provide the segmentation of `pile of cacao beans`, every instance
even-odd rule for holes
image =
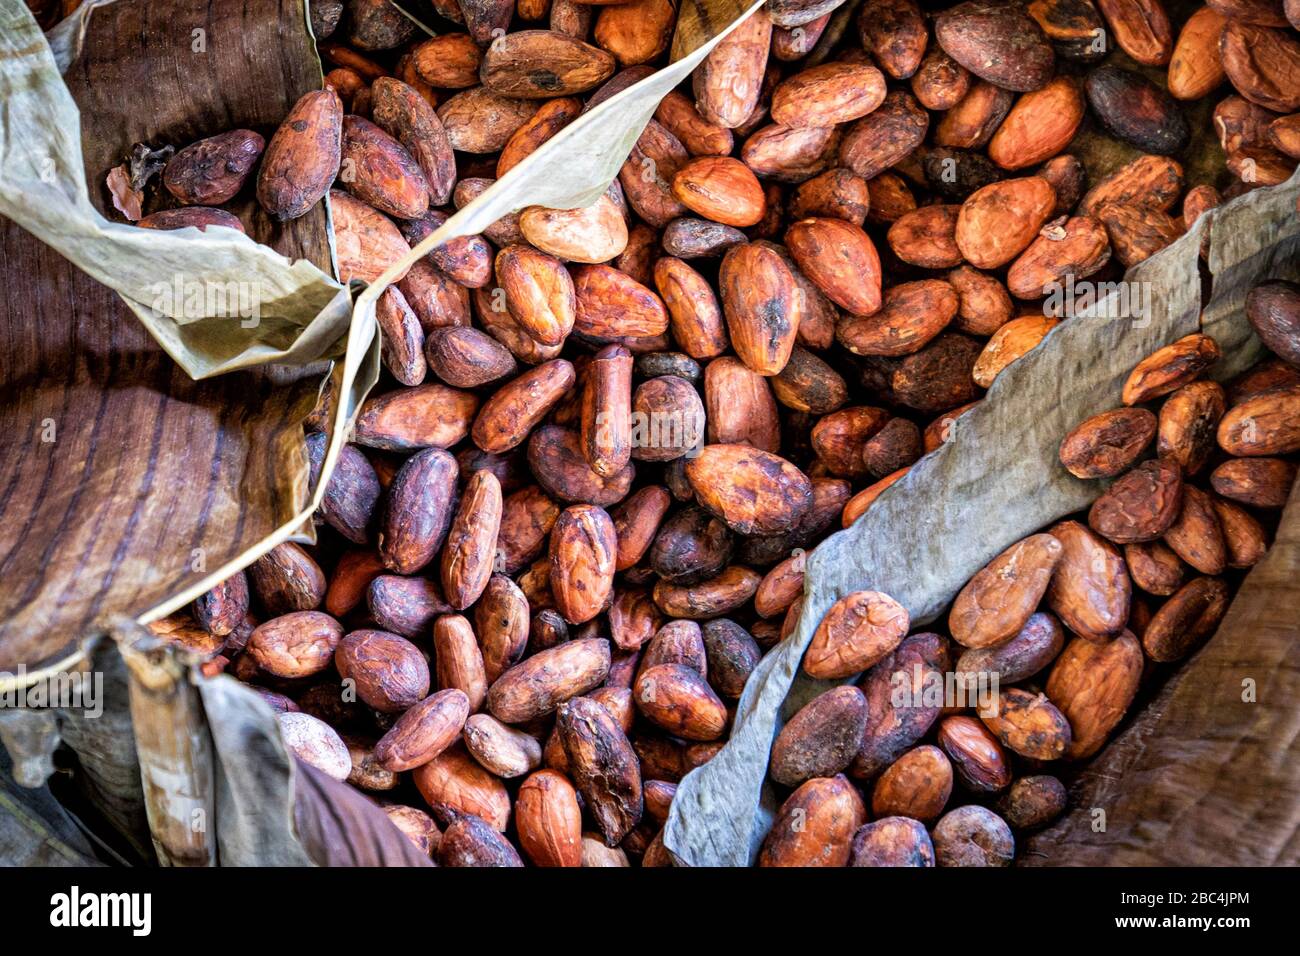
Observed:
[[[1224,386],[1209,378],[1220,352],[1214,340],[1196,332],[1154,353],[1134,368],[1121,393],[1122,406],[1082,421],[1060,444],[1062,466],[1079,479],[1115,479],[1086,511],[1017,542],[997,556],[958,592],[946,617],[946,633],[908,633],[908,613],[887,595],[862,590],[837,601],[819,623],[801,666],[815,678],[863,677],[816,696],[787,722],[773,746],[769,774],[777,785],[792,789],[763,845],[760,866],[1006,866],[1014,860],[1015,834],[1047,825],[1066,808],[1067,788],[1048,765],[1059,760],[1067,773],[1098,752],[1132,707],[1140,691],[1213,635],[1228,608],[1235,582],[1265,554],[1271,525],[1295,481],[1300,440],[1300,285],[1278,281],[1258,285],[1247,298],[1247,314],[1259,337],[1277,353]]]
[[[807,548],[858,517],[976,403],[1000,373],[1073,313],[1055,292],[1069,281],[1112,280],[1167,245],[1223,198],[1286,178],[1299,156],[1300,46],[1278,2],[1211,2],[1175,34],[1159,0],[970,2],[929,13],[911,0],[864,0],[851,18],[836,0],[779,0],[746,19],[659,108],[606,193],[586,210],[525,209],[421,257],[378,301],[386,377],[363,407],[324,494],[317,546],[282,545],[156,629],[254,686],[280,714],[287,746],[302,760],[373,795],[399,827],[442,865],[663,865],[671,861],[659,837],[678,780],[720,749],[749,672],[796,618]],[[575,118],[664,65],[678,12],[671,0],[432,0],[431,38],[386,0],[311,3],[312,26],[329,73],[270,136],[238,129],[185,146],[167,160],[147,227],[242,226],[222,205],[248,189],[277,220],[301,217],[328,196],[340,279],[371,281]],[[1009,687],[1000,732],[961,712],[944,715],[936,747],[914,747],[934,723],[879,711],[880,670],[913,661],[947,675],[948,637],[908,634],[905,611],[873,594],[824,621],[809,671],[869,677],[795,719],[774,751],[773,778],[795,790],[789,812],[835,806],[835,833],[817,823],[787,847],[779,821],[763,862],[965,861],[997,831],[989,859],[1010,859],[1011,838],[982,805],[957,808],[925,832],[948,801],[953,770],[978,795],[1006,790],[1005,818],[1016,828],[1042,823],[1063,792],[1042,774],[1011,779],[1016,728],[1013,703],[1035,718],[1055,713],[1067,749],[1098,736],[1067,695]],[[1148,601],[1124,597],[1123,632],[1077,633],[1065,651],[1060,607],[1033,614],[1050,578],[1070,601],[1071,552],[1110,553],[1105,531],[1073,522],[1070,531],[1024,541],[999,561],[1040,565],[1011,612],[969,622],[976,633],[1026,615],[970,652],[1030,641],[1035,675],[1061,653],[1053,674],[1123,650],[1131,666]],[[1232,176],[1189,190],[1178,154],[1189,138],[1181,101],[1215,95],[1227,80],[1234,89],[1214,115]],[[1139,148],[1141,156],[1094,182],[1070,143],[1092,128]],[[865,805],[839,767],[805,766],[809,743],[831,741],[878,794],[877,822],[852,850]],[[1164,529],[1130,546],[1171,575],[1186,559]],[[1161,493],[1171,519],[1210,498],[1180,481]],[[324,453],[327,402],[308,422],[314,482]],[[882,632],[847,650],[828,633],[861,620]],[[1130,484],[1182,470],[1159,463],[1137,466]],[[1126,64],[1170,65],[1164,87]],[[1230,500],[1202,513],[1245,526]],[[1295,467],[1282,459],[1267,478],[1279,485]],[[913,801],[920,776],[938,789]]]

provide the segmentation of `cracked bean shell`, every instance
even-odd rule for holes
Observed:
[[[1060,461],[1073,476],[1083,479],[1104,478],[1119,475],[1133,465],[1155,436],[1157,428],[1157,417],[1148,410],[1139,408],[1119,408],[1100,413],[1082,422],[1071,431],[1062,442],[1059,453]]]
[[[1220,40],[1220,53],[1224,69],[1231,83],[1244,98],[1267,109],[1286,114],[1300,110],[1300,42],[1292,32],[1244,22],[1231,16]]]
[[[557,731],[573,778],[608,847],[617,846],[640,822],[645,808],[642,777],[642,765],[622,728],[608,710],[594,700],[578,697],[562,705],[557,715]]]
[[[758,858],[759,867],[844,867],[849,860],[854,835],[867,819],[866,809],[856,789],[842,774],[829,778],[814,778],[801,785],[783,803],[771,828],[764,839]]]
[[[617,543],[613,522],[602,508],[594,505],[575,505],[562,512],[557,519],[550,538],[551,588],[557,608],[570,624],[581,624],[592,619],[608,606],[612,593]]]
[[[867,698],[868,716],[867,727],[849,772],[855,778],[870,779],[894,762],[901,754],[920,740],[939,716],[943,704],[942,695],[927,694],[927,689],[942,685],[950,664],[947,638],[931,633],[918,633],[905,638],[895,651],[881,660],[864,675],[859,684]]]
[[[457,741],[470,711],[470,701],[462,691],[453,688],[439,691],[407,709],[375,746],[374,759],[382,769],[398,772],[412,769],[432,760]]]
[[[718,740],[725,731],[728,717],[726,707],[698,671],[683,664],[668,663],[649,667],[638,676],[633,687],[634,700],[638,709],[647,719],[676,737],[696,741]]]
[[[895,650],[906,634],[911,623],[907,611],[889,596],[877,591],[857,591],[835,602],[819,624],[804,656],[803,669],[810,676],[821,679],[835,679],[847,677],[867,669]]]
[[[951,794],[953,782],[953,767],[945,753],[936,746],[924,745],[903,753],[877,780],[871,794],[871,811],[875,817],[902,816],[928,823],[938,817]]]
[[[1042,88],[1053,76],[1055,59],[1051,45],[1039,25],[1019,6],[1000,3],[989,3],[976,1],[961,4],[940,14],[935,22],[935,35],[938,42],[953,59],[980,78],[1008,90],[1026,92]]]
[[[1086,192],[1079,204],[1079,215],[1092,216],[1097,208],[1106,203],[1132,205],[1168,212],[1184,192],[1185,180],[1183,168],[1178,162],[1165,156],[1143,155],[1135,159],[1100,181]]]
[[[734,530],[744,535],[781,533],[797,525],[811,505],[812,487],[807,477],[793,465],[778,456],[743,445],[720,445],[706,445],[696,457],[686,462],[686,475],[701,505],[720,517]]]
[[[1073,740],[1065,756],[1071,760],[1083,760],[1095,754],[1105,743],[1111,732],[1125,715],[1136,693],[1145,663],[1142,648],[1131,632],[1126,631],[1112,641],[1100,643],[1078,637],[1070,641],[1055,662],[1045,685],[1046,694],[1070,722]]]
[[[1058,759],[1064,756],[1072,741],[1072,733],[1068,719],[1042,694],[1035,694],[1020,688],[1002,689],[993,702],[993,715],[980,714],[984,724],[997,738],[1002,745],[1026,758],[1046,761]]]
[[[830,777],[846,769],[856,754],[866,727],[867,709],[865,697],[856,686],[848,685],[835,688],[816,697],[799,710],[783,727],[773,746],[769,764],[769,773],[776,782],[786,786],[794,787],[813,777]]]
[[[430,685],[430,671],[424,656],[414,644],[397,635],[378,630],[352,631],[341,640],[335,652],[334,661],[340,677],[355,684],[357,697],[367,705],[384,713],[399,714],[422,700],[428,693]]]
[[[1227,584],[1219,578],[1202,576],[1191,579],[1155,612],[1143,633],[1142,646],[1152,660],[1163,663],[1180,660],[1214,633],[1227,610],[1230,598]]]
[[[1052,575],[1061,559],[1063,549],[1061,543],[1049,534],[1036,534],[1013,544],[972,577],[956,598],[949,616],[949,627],[954,640],[966,647],[984,647],[998,644],[1016,635],[1030,618],[1048,587]]]
[[[1054,210],[1056,199],[1052,184],[1038,175],[992,183],[974,192],[961,206],[955,229],[955,241],[962,254],[972,265],[982,269],[997,269],[1011,262],[1029,246]]]
[[[200,140],[180,150],[168,161],[162,176],[163,185],[178,201],[186,205],[219,206],[230,200],[240,191],[251,170],[263,153],[265,142],[262,136],[250,130],[237,129]]]
[[[247,652],[262,670],[274,676],[288,679],[305,677],[324,671],[331,664],[336,649],[343,636],[343,626],[331,616],[318,611],[297,611],[269,619],[254,629],[248,640]]]
[[[1062,553],[1046,594],[1047,605],[1072,633],[1096,641],[1107,641],[1122,632],[1129,615],[1131,594],[1131,583],[1124,559],[1117,548],[1077,521],[1063,521],[1052,526],[1047,531],[1062,545]]]
[[[522,724],[551,713],[563,702],[586,693],[601,685],[610,669],[610,649],[608,641],[600,638],[579,638],[538,652],[510,668],[490,686],[486,709],[496,718],[506,724]]]
[[[975,363],[982,351],[980,343],[965,335],[945,332],[919,351],[902,359],[890,375],[890,385],[898,403],[925,413],[935,414],[951,410],[976,400],[981,394],[972,376]]]
[[[1151,460],[1141,464],[1113,483],[1091,506],[1087,522],[1093,530],[1117,545],[1155,540],[1165,533],[1177,517],[1182,506],[1183,490],[1181,471],[1175,462],[1163,460]]]
[[[1127,268],[1144,261],[1174,242],[1184,233],[1181,220],[1163,212],[1142,207],[1108,203],[1098,206],[1095,211],[1097,218],[1104,224],[1116,259]]]

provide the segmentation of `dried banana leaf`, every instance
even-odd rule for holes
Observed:
[[[1148,313],[1135,318],[1116,293],[1092,312],[1062,322],[1039,346],[1001,373],[981,403],[956,423],[951,440],[919,462],[850,528],[827,539],[808,558],[803,607],[795,632],[762,660],[740,699],[731,738],[718,755],[681,781],[664,832],[665,845],[687,865],[747,865],[754,859],[777,806],[766,775],[769,750],[782,721],[832,682],[813,681],[798,669],[816,625],[834,600],[868,587],[891,594],[908,610],[915,627],[933,621],[972,575],[1009,544],[1092,502],[1102,484],[1074,479],[1058,462],[1060,438],[1081,420],[1114,406],[1131,367],[1155,349],[1203,326],[1226,350],[1216,374],[1237,372],[1258,358],[1260,348],[1239,308],[1250,286],[1266,278],[1300,278],[1300,173],[1284,186],[1254,191],[1201,220],[1180,241],[1129,271],[1125,279],[1147,292]],[[1267,591],[1280,573],[1271,562],[1248,576],[1247,610],[1234,610],[1208,649],[1186,664],[1176,681],[1222,700],[1225,661],[1251,662],[1249,670],[1271,693],[1221,734],[1223,715],[1203,705],[1169,718],[1169,740],[1143,740],[1146,751],[1175,755],[1194,745],[1202,767],[1235,764],[1239,773],[1180,773],[1180,826],[1222,834],[1210,804],[1232,803],[1240,814],[1276,817],[1280,806],[1294,816],[1300,775],[1293,732],[1298,671],[1280,662],[1296,635],[1292,581],[1285,590]],[[1191,864],[1230,861],[1229,851],[1212,840],[1179,848],[1147,834],[1137,809],[1160,804],[1150,782],[1164,771],[1159,759],[1138,769],[1151,774],[1112,846],[1128,840],[1150,855]],[[1205,228],[1211,229],[1210,265],[1215,290],[1202,320],[1200,241]],[[1059,827],[1069,829],[1053,862],[1073,862],[1069,849],[1084,840],[1085,821],[1076,816]],[[1285,570],[1296,560],[1285,544],[1297,534],[1300,518],[1293,506],[1285,518],[1279,562]],[[1293,826],[1266,833],[1277,856],[1294,858]],[[1276,599],[1290,611],[1289,627],[1263,615]],[[1246,623],[1257,620],[1270,626],[1263,636]],[[1035,853],[1047,853],[1049,833],[1035,844]],[[1278,733],[1251,738],[1269,725]],[[1128,743],[1128,760],[1143,745]]]
[[[326,216],[322,210],[282,227],[250,214],[252,232],[279,252],[237,235],[153,232],[107,221],[104,174],[134,142],[181,142],[239,125],[269,130],[300,94],[319,85],[321,72],[299,7],[264,0],[218,3],[184,0],[164,6],[133,0],[97,6],[86,16],[84,39],[63,83],[44,41],[20,1],[0,0],[0,212],[0,254],[7,286],[0,308],[0,377],[7,385],[0,411],[0,562],[7,585],[0,594],[0,672],[37,671],[77,655],[79,641],[117,612],[140,616],[206,588],[241,557],[279,531],[286,536],[300,527],[309,492],[301,423],[315,402],[326,355],[348,324],[348,293],[323,271],[331,268]],[[199,279],[259,282],[274,292],[257,326],[218,316],[176,322],[139,308],[152,283],[193,282]],[[278,311],[289,300],[312,315],[331,308],[342,316],[303,329]],[[299,362],[299,366],[264,366],[197,382],[190,377],[273,359]],[[188,24],[207,32],[202,53]]]
[[[116,290],[167,352],[195,379],[275,361],[298,366],[330,356],[348,327],[351,306],[347,292],[332,276],[326,212],[320,208],[293,222],[278,225],[262,213],[248,191],[230,207],[247,223],[248,237],[226,229],[161,232],[134,228],[112,213],[104,177],[123,161],[134,144],[174,145],[242,126],[269,134],[300,95],[320,85],[321,72],[301,7],[258,0],[210,3],[192,0],[163,4],[126,0],[89,4],[77,11],[80,43],[67,44],[74,57],[61,80],[52,54],[22,0],[0,0],[0,97],[7,105],[0,126],[0,212],[63,254],[93,278]],[[234,291],[229,308],[212,309],[217,291]]]
[[[350,786],[330,778],[290,757],[281,741],[275,717],[268,706],[250,687],[224,675],[198,682],[216,761],[216,833],[220,866],[428,866],[429,862],[370,799]]]
[[[11,783],[12,767],[4,748],[0,747],[0,858],[6,866],[99,866],[91,846],[72,818],[44,786],[36,789],[26,789]]]

